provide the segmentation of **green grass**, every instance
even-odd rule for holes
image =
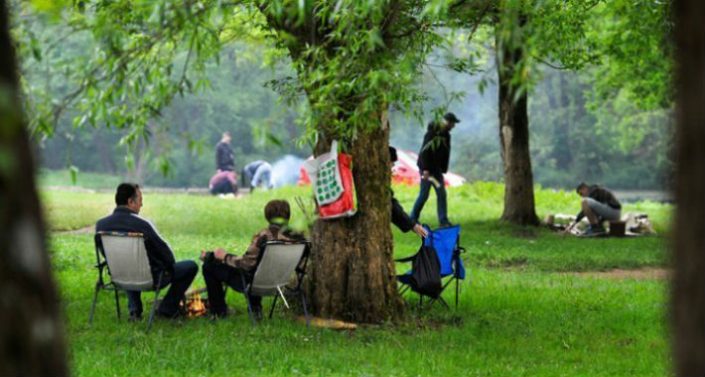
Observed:
[[[463,226],[462,243],[468,250],[464,257],[470,275],[462,284],[459,310],[449,312],[438,307],[418,314],[411,304],[405,323],[361,328],[353,333],[304,328],[283,311],[253,329],[244,312],[244,300],[230,291],[227,302],[240,313],[223,321],[192,320],[181,323],[157,322],[149,335],[144,333],[144,325],[116,321],[111,295],[101,294],[94,326],[86,325],[94,281],[92,235],[54,232],[51,238],[52,261],[65,306],[72,369],[77,376],[109,375],[200,376],[242,375],[449,376],[668,376],[670,365],[664,317],[668,286],[661,280],[609,279],[581,276],[564,272],[664,266],[668,260],[662,235],[630,239],[578,239],[555,234],[547,230],[510,227],[496,220],[501,213],[501,185],[478,183],[449,191],[451,220]],[[227,200],[214,197],[147,193],[144,199],[143,216],[152,219],[175,250],[178,259],[195,259],[199,250],[221,246],[242,252],[253,233],[263,226],[261,209],[269,198],[307,196],[307,188],[291,188],[272,192],[263,192],[238,200]],[[81,229],[112,210],[112,194],[46,191],[42,193],[51,230]],[[554,212],[573,213],[578,211],[575,194],[537,191],[539,216]],[[668,228],[670,207],[653,203],[630,204],[625,211],[646,210],[661,233]],[[418,248],[419,240],[412,234],[403,234],[394,228],[395,257],[411,254]],[[398,198],[407,209],[413,204],[417,188],[394,187]],[[427,205],[422,220],[435,225],[435,203],[432,198]],[[295,208],[293,225],[305,226],[300,212]],[[199,274],[195,286],[205,286]]]
[[[109,174],[90,172],[77,172],[74,180],[69,169],[65,169],[59,170],[41,169],[38,176],[38,180],[41,186],[57,186],[65,188],[74,188],[90,190],[100,189],[103,190],[113,190],[120,182],[124,181],[122,177]]]

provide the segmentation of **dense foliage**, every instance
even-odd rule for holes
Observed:
[[[118,33],[107,40],[96,37],[95,24],[106,32],[115,27],[138,40],[127,43],[137,52],[146,49],[130,30],[102,19],[90,21],[73,13],[38,12],[29,3],[17,3],[16,33],[24,58],[24,81],[32,123],[45,167],[55,169],[73,165],[81,171],[101,171],[128,176],[160,186],[203,186],[213,169],[212,148],[222,131],[232,131],[238,166],[259,158],[274,160],[287,152],[306,157],[304,130],[306,107],[296,87],[295,73],[289,59],[252,25],[225,22],[218,15],[195,12],[200,17],[216,23],[220,42],[191,35],[193,40],[177,40],[164,44],[171,63],[160,49],[138,59],[124,57],[125,64],[135,65],[134,74],[116,78],[114,83],[82,81],[88,68],[102,72],[99,45],[121,42],[120,52],[127,49]],[[666,2],[623,1],[598,4],[584,3],[592,7],[579,10],[587,16],[583,41],[578,44],[561,44],[561,36],[577,33],[568,24],[555,22],[559,10],[543,7],[531,38],[532,56],[545,57],[531,67],[530,112],[535,179],[542,185],[567,188],[580,178],[622,188],[659,188],[668,186],[671,114],[669,20]],[[447,42],[436,48],[423,65],[422,76],[398,78],[412,85],[389,98],[418,104],[410,112],[396,111],[392,114],[392,144],[417,151],[424,123],[432,118],[435,109],[448,106],[464,120],[456,133],[453,169],[473,180],[502,180],[496,128],[496,90],[489,32],[482,26],[472,30],[471,44],[466,42],[468,33],[444,33]],[[169,22],[198,34],[208,32],[160,9],[144,7],[153,13],[136,23],[147,30],[151,22]],[[576,72],[553,69],[557,53],[569,66],[586,67]],[[389,86],[389,78],[370,70],[362,79]],[[169,69],[172,73],[136,70],[146,65]],[[82,88],[92,100],[72,101]],[[115,103],[123,101],[138,107],[126,112]],[[341,66],[331,66],[328,75],[340,74]],[[149,146],[139,141],[139,135],[147,135]],[[362,39],[374,44],[374,33]],[[573,50],[560,50],[563,45],[575,46]],[[118,84],[129,77],[126,87]],[[473,72],[470,77],[456,71]],[[577,17],[574,12],[560,17]],[[116,125],[108,130],[102,124]]]

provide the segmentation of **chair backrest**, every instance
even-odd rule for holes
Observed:
[[[121,289],[141,291],[154,289],[154,284],[143,236],[141,233],[116,232],[98,232],[100,237],[104,254],[110,273],[111,281]]]
[[[453,261],[458,243],[460,230],[460,226],[458,225],[449,227],[445,227],[433,230],[429,232],[429,236],[424,240],[424,244],[428,246],[432,246],[436,251],[440,264],[440,270],[441,276],[447,276],[454,273],[453,265]]]
[[[282,287],[289,283],[291,277],[302,258],[306,245],[305,243],[285,243],[278,241],[271,241],[267,243],[260,261],[255,272],[250,288],[251,293],[262,296],[276,294],[279,287]]]

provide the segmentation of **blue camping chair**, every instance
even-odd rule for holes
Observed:
[[[424,239],[424,245],[432,247],[436,252],[439,262],[441,279],[449,277],[442,285],[442,292],[455,280],[455,305],[456,309],[458,305],[459,289],[459,281],[465,278],[466,272],[459,254],[466,252],[465,249],[459,245],[460,233],[460,225],[440,228],[435,230],[430,230],[428,226],[423,225],[429,232],[428,237]],[[403,294],[411,288],[410,281],[413,271],[413,269],[403,274],[397,276],[397,280],[403,284],[399,293]],[[448,308],[449,306],[441,296],[437,298],[431,297],[431,304],[438,300]],[[398,262],[409,262],[414,260],[415,256],[399,259]],[[421,306],[423,295],[419,293],[419,300]]]

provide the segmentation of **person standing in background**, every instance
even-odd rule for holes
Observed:
[[[220,142],[216,145],[216,166],[218,172],[227,171],[234,171],[234,154],[232,150],[230,145],[231,141],[231,135],[229,131],[225,131],[222,135]]]
[[[443,174],[448,171],[451,145],[451,141],[450,132],[460,120],[453,113],[449,112],[444,115],[441,122],[434,121],[429,123],[421,148],[417,164],[420,171],[420,191],[412,210],[410,217],[413,222],[418,222],[422,210],[428,198],[432,185],[437,195],[437,210],[438,220],[441,227],[446,227],[452,225],[448,219],[447,214],[447,199]]]

